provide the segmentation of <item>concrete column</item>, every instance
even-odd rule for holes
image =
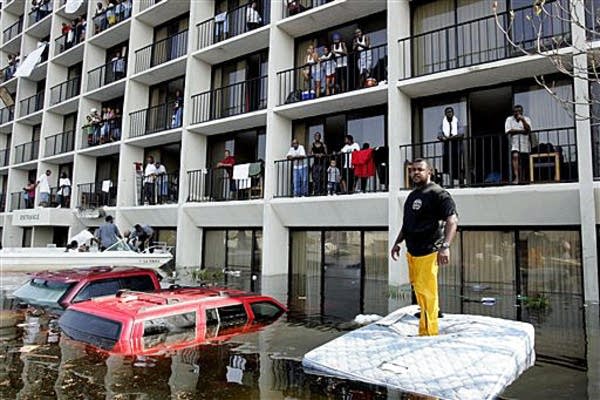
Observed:
[[[574,94],[576,122],[579,185],[580,189],[579,198],[579,205],[581,220],[582,257],[583,265],[584,298],[586,302],[596,302],[600,301],[599,292],[599,279],[598,272],[599,261],[597,251],[596,224],[597,220],[593,184],[593,165],[591,143],[590,109],[588,104],[589,94],[589,82],[586,76],[574,76]],[[579,17],[584,19],[586,14],[583,2],[573,2],[573,21],[571,26],[574,45],[575,49],[586,49],[586,30],[581,27],[586,25],[584,20],[581,25],[575,19]],[[587,71],[587,59],[588,55],[584,53],[573,56],[573,60],[576,70]]]
[[[178,211],[177,240],[177,269],[183,269],[187,267],[197,267],[201,265],[202,255],[202,236],[203,232],[201,228],[195,225],[190,216],[186,213],[184,208],[179,207]]]

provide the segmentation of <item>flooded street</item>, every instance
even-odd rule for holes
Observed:
[[[307,352],[355,327],[339,317],[333,320],[321,311],[308,315],[296,305],[299,296],[289,295],[290,312],[259,332],[239,335],[227,340],[174,351],[160,356],[127,357],[111,355],[73,341],[62,335],[52,314],[19,307],[11,298],[11,292],[25,280],[24,276],[4,276],[2,282],[2,309],[0,317],[0,399],[275,399],[391,399],[420,398],[379,387],[307,374],[302,369],[301,358]],[[555,307],[554,312],[536,323],[536,349],[539,361],[504,392],[503,399],[597,399],[599,394],[600,360],[599,316],[597,306],[580,308],[577,312],[563,303],[564,313]],[[334,309],[344,302],[337,299],[339,304],[318,308],[337,315]],[[270,285],[263,278],[262,287]],[[302,299],[303,303],[319,299]],[[564,319],[555,320],[553,315]]]

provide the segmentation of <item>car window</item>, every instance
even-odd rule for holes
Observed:
[[[73,339],[97,346],[104,349],[108,350],[112,349],[120,337],[121,327],[120,322],[73,310],[67,310],[59,320],[59,326],[65,334]]]
[[[118,279],[110,279],[108,280],[104,280],[91,282],[80,291],[75,298],[73,302],[78,302],[98,297],[112,295],[116,293],[120,288],[120,284]]]
[[[34,278],[15,291],[14,296],[25,302],[37,305],[58,307],[58,302],[61,300],[74,284],[75,283],[67,283],[51,281],[39,278]]]
[[[143,339],[145,348],[151,348],[163,344],[170,344],[189,341],[195,339],[196,325],[196,312],[187,312],[178,314],[154,318],[144,321],[144,326]]]
[[[137,291],[148,292],[152,291],[156,288],[152,279],[149,275],[142,275],[138,276],[133,276],[121,278],[121,289],[128,289],[133,291]]]
[[[260,301],[251,303],[251,308],[254,315],[254,320],[258,322],[272,321],[278,318],[283,312],[281,308],[275,304],[267,301]]]

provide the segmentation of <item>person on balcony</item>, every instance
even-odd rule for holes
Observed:
[[[119,108],[115,108],[114,115],[113,119],[110,122],[110,127],[111,137],[113,141],[117,141],[120,140],[121,136],[121,123],[122,119],[121,116],[121,112]]]
[[[340,151],[341,155],[342,165],[342,170],[341,187],[342,193],[352,193],[354,189],[354,174],[352,160],[352,152],[361,150],[359,144],[355,142],[352,135],[346,135],[344,139],[345,144]]]
[[[248,31],[256,29],[262,25],[262,18],[259,13],[257,9],[257,3],[253,1],[247,9],[246,12],[246,26]]]
[[[106,20],[109,27],[111,27],[117,23],[117,19],[115,11],[115,6],[111,0],[107,5],[106,10]]]
[[[369,143],[363,143],[362,149],[352,154],[352,165],[354,168],[355,177],[360,179],[360,190],[362,193],[366,193],[369,179],[375,177],[375,164],[373,156],[373,149],[371,149]]]
[[[295,15],[304,11],[305,9],[304,5],[302,4],[300,0],[287,0],[287,5],[288,15],[290,16]]]
[[[115,81],[122,79],[125,75],[125,62],[121,55],[120,51],[117,51],[114,56],[111,60],[111,64],[113,76]],[[111,82],[106,82],[109,83]]]
[[[167,173],[166,168],[163,163],[162,165],[159,160],[156,160],[155,164],[157,172],[157,187],[158,191],[159,203],[164,203],[169,200],[169,182]]]
[[[39,206],[42,207],[46,207],[49,205],[50,197],[50,192],[51,192],[48,180],[51,174],[51,170],[46,170],[46,172],[39,177],[36,183],[36,186],[39,187],[39,197],[40,201]]]
[[[130,17],[131,15],[131,7],[132,9],[131,1],[129,0],[122,0],[121,5],[121,10],[123,17],[123,19],[126,19]]]
[[[101,32],[107,28],[107,22],[105,13],[106,9],[104,6],[103,2],[100,1],[96,3],[96,7],[94,19],[95,27],[95,33]]]
[[[363,34],[362,30],[360,28],[355,30],[355,36],[353,42],[353,51],[358,54],[358,58],[357,63],[360,80],[359,84],[359,88],[365,87],[366,80],[370,75],[372,63],[372,53],[370,49],[371,45],[369,36]]]
[[[155,205],[155,185],[157,173],[157,169],[154,160],[153,156],[147,156],[147,163],[144,172],[143,184],[144,197],[144,205]]]
[[[341,179],[341,174],[339,170],[336,165],[336,159],[331,159],[327,171],[327,181],[328,179],[327,186],[328,194],[329,196],[333,195],[337,195],[339,191],[339,186]]]
[[[217,163],[216,168],[224,171],[224,179],[229,182],[228,187],[227,184],[222,186],[225,192],[223,197],[227,199],[231,198],[230,192],[236,192],[236,183],[233,177],[233,168],[236,164],[236,160],[229,150],[224,150],[224,157],[221,161]]]
[[[335,81],[338,85],[340,92],[344,93],[347,89],[348,59],[347,55],[348,53],[346,44],[343,40],[341,34],[335,32],[332,37],[333,41],[332,47],[332,51],[334,55],[336,64],[336,74]]]
[[[111,123],[114,118],[114,114],[111,107],[105,107],[102,111],[102,115],[101,136],[101,143],[106,143],[110,141],[110,131]]]
[[[59,188],[57,194],[57,200],[58,204],[57,208],[68,207],[70,202],[71,186],[71,182],[66,173],[67,172],[62,172],[59,181]]]
[[[306,157],[306,153],[304,147],[300,145],[297,139],[292,139],[292,145],[289,150],[286,157],[291,162],[293,169],[293,192],[295,197],[300,197],[308,195],[308,165]]]
[[[523,107],[520,105],[515,105],[513,109],[513,115],[507,118],[505,124],[505,133],[510,137],[512,174],[512,184],[518,184],[521,179],[526,179],[527,172],[527,168],[523,168],[528,162],[531,149],[531,144],[530,137],[532,126],[530,118],[523,114]]]
[[[336,67],[336,63],[334,55],[327,46],[323,46],[323,53],[320,58],[321,70],[321,75],[325,77],[326,95],[328,96],[335,93],[335,85]]]
[[[26,185],[23,189],[23,198],[24,204],[26,209],[30,209],[33,208],[35,199],[35,194],[36,184],[34,180],[33,179],[29,179],[28,183]]]
[[[183,97],[180,90],[176,90],[175,95],[175,99],[173,103],[173,112],[171,124],[171,128],[178,128],[182,126],[183,103]]]
[[[309,45],[306,52],[305,66],[303,70],[304,88],[307,92],[307,98],[302,98],[305,100],[314,97],[313,80],[315,88],[317,85],[317,79],[318,81],[318,88],[320,92],[320,73],[318,77],[317,74],[319,57],[313,45]]]
[[[444,116],[441,123],[438,139],[443,143],[443,171],[449,175],[449,185],[453,186],[458,182],[459,185],[463,179],[462,159],[463,155],[463,134],[462,129],[452,107],[447,107],[444,112]]]
[[[311,146],[311,155],[314,157],[312,170],[313,188],[313,195],[318,196],[325,194],[325,171],[327,167],[327,146],[321,141],[321,132],[315,132],[314,137],[314,141]]]

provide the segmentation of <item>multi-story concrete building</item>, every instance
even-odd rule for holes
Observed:
[[[404,263],[388,260],[389,244],[400,228],[403,202],[409,190],[408,163],[418,156],[432,160],[438,180],[451,191],[459,207],[461,231],[453,247],[453,264],[441,273],[446,309],[478,311],[467,299],[483,291],[508,300],[499,314],[520,319],[513,305],[517,298],[552,293],[575,297],[577,302],[598,301],[598,227],[600,223],[600,150],[594,122],[574,115],[590,115],[587,105],[578,102],[568,110],[532,80],[534,75],[544,73],[562,99],[586,99],[595,93],[587,81],[554,74],[555,66],[547,57],[522,55],[497,28],[520,3],[500,1],[498,23],[488,1],[304,0],[297,1],[257,0],[255,9],[245,1],[196,1],[162,0],[116,1],[114,6],[96,12],[96,2],[85,2],[72,14],[63,0],[54,0],[35,9],[29,1],[15,0],[2,2],[0,50],[0,95],[5,104],[0,113],[0,174],[2,245],[6,247],[65,243],[69,235],[101,223],[103,214],[113,214],[121,230],[141,222],[155,227],[158,239],[177,246],[176,264],[241,271],[226,277],[230,282],[249,289],[279,292],[290,287],[298,307],[309,313],[347,298],[342,315],[388,308],[387,298],[405,298],[408,277]],[[532,122],[531,149],[520,156],[520,183],[515,185],[504,123],[518,102]],[[373,169],[357,177],[348,156],[340,155],[346,133],[373,149]],[[53,188],[49,208],[24,200],[24,187],[48,169]],[[543,28],[543,39],[561,35],[586,42],[586,32],[581,24],[559,19]],[[29,76],[15,77],[8,58],[20,54],[21,61],[43,42],[47,48]],[[526,47],[536,42],[523,10],[515,12],[512,39]],[[445,108],[453,107],[460,137],[444,144],[439,140]],[[330,159],[336,159],[342,177],[337,195],[327,196],[326,180]],[[64,171],[73,186],[64,206],[56,209],[58,178]],[[154,180],[142,177],[148,155],[160,161],[167,171]],[[293,137],[311,154],[307,161],[286,160]],[[312,147],[315,133],[321,133],[327,151]],[[236,169],[221,164],[227,149],[235,159]],[[305,301],[307,292],[320,293],[320,304]],[[326,57],[325,46],[339,52],[334,64]],[[586,55],[575,55],[575,63],[586,63]]]

